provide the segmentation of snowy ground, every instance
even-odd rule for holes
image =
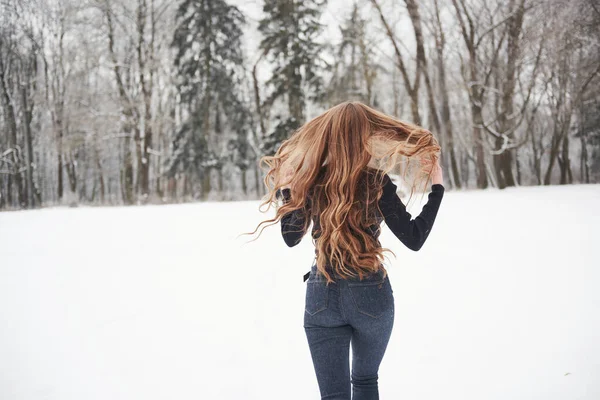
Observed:
[[[278,225],[266,229],[258,240],[246,244],[250,236],[235,237],[241,232],[253,230],[262,217],[254,202],[245,202],[114,208],[51,209],[0,214],[0,399],[6,400],[259,399],[319,399],[318,388],[302,324],[305,286],[301,278],[313,261],[313,246],[308,236],[294,249],[284,245]],[[390,255],[387,265],[396,301],[396,316],[393,334],[379,373],[381,399],[533,400],[600,399],[600,184],[457,192],[447,191],[428,243],[417,254],[404,248],[385,227],[381,243],[395,251],[397,259]],[[420,205],[409,210],[418,214]]]

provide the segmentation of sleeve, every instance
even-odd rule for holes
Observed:
[[[306,233],[303,229],[305,221],[305,210],[301,209],[297,209],[283,215],[280,221],[281,223],[281,232],[284,240],[288,247],[292,247],[298,244]],[[283,199],[285,205],[290,199],[291,194],[289,188],[285,188],[282,190],[278,189],[276,193],[276,199]]]
[[[434,224],[445,190],[443,184],[433,184],[426,203],[421,212],[415,219],[411,219],[412,217],[396,193],[397,186],[392,182],[389,176],[385,173],[383,183],[383,194],[379,201],[379,205],[383,215],[386,224],[398,239],[411,250],[418,251],[424,244]]]

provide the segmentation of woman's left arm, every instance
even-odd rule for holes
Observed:
[[[284,240],[288,247],[292,247],[298,244],[306,233],[304,228],[306,213],[305,209],[297,209],[283,215],[281,219],[281,232]],[[283,198],[284,205],[290,200],[291,192],[290,188],[286,187],[277,190],[275,198],[279,199]]]

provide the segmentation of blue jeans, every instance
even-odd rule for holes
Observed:
[[[391,335],[394,319],[394,301],[393,292],[388,275],[384,279],[382,270],[360,281],[356,278],[345,280],[335,276],[336,283],[330,283],[327,287],[325,277],[317,271],[316,265],[312,265],[307,282],[304,318],[304,327],[322,399],[333,400],[378,400],[378,370]],[[349,358],[350,344],[352,348],[352,372],[350,372]]]

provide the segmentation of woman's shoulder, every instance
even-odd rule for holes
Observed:
[[[397,190],[397,186],[394,183],[391,178],[387,173],[380,169],[371,167],[366,167],[365,170],[371,180],[379,182],[383,188],[382,201],[389,197],[395,194]]]

